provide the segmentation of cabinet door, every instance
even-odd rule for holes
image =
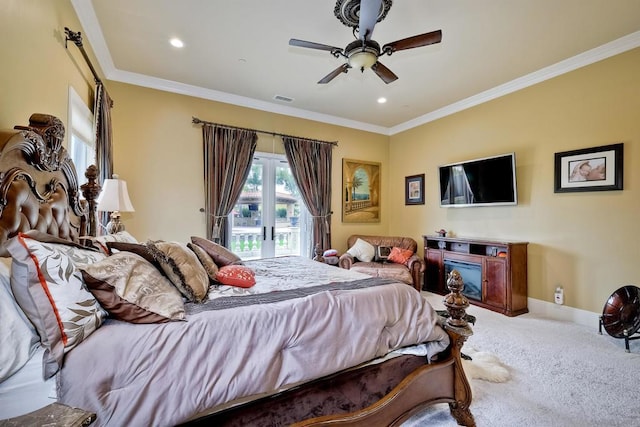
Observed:
[[[424,278],[425,283],[424,285],[424,289],[431,292],[440,293],[444,293],[442,262],[442,253],[440,250],[426,249],[425,256],[426,268]]]
[[[507,286],[506,269],[506,264],[505,259],[499,258],[487,257],[485,260],[484,271],[483,302],[499,308],[504,308],[506,305],[506,290]]]

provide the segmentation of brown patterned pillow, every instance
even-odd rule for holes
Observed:
[[[153,265],[159,270],[163,272],[160,264],[155,258],[153,253],[146,244],[139,243],[117,242],[107,242],[107,247],[111,253],[116,253],[120,251],[124,251],[133,253],[140,256]]]
[[[151,251],[164,272],[171,281],[186,298],[192,302],[201,302],[206,298],[209,285],[209,278],[204,268],[194,253],[184,244],[176,242],[154,241],[148,241],[147,246]]]
[[[218,267],[233,264],[242,264],[241,258],[225,247],[207,239],[195,236],[191,236],[191,242],[205,250],[211,257]]]
[[[192,250],[206,271],[211,283],[215,282],[218,271],[218,267],[213,260],[207,253],[204,249],[192,243],[188,243],[187,247]]]
[[[146,260],[135,253],[122,251],[94,264],[88,265],[81,269],[84,280],[91,292],[104,308],[115,318],[133,323],[161,323],[173,320],[183,320],[185,316],[184,306],[181,295],[174,285]]]

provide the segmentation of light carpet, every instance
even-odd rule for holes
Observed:
[[[470,380],[473,392],[471,411],[478,427],[524,426],[543,427],[640,426],[640,340],[630,342],[631,353],[625,353],[624,340],[611,337],[605,333],[599,336],[597,323],[590,328],[574,323],[554,320],[530,314],[526,314],[512,318],[471,305],[467,312],[477,317],[473,335],[463,347],[463,352],[479,350],[495,358],[494,362],[506,367],[510,378],[503,382],[492,382],[478,378]],[[446,404],[438,404],[422,411],[403,424],[403,427],[434,426],[457,426]],[[435,309],[443,309],[442,296],[423,292]]]

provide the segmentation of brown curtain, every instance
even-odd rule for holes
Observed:
[[[293,176],[302,196],[303,200],[313,219],[311,245],[308,249],[309,255],[313,257],[313,249],[316,244],[320,244],[320,248],[325,249],[331,248],[331,192],[332,144],[288,137],[283,137],[285,151]]]
[[[205,211],[207,216],[206,225],[207,238],[215,241],[226,247],[230,241],[227,230],[227,217],[232,210],[240,195],[244,184],[249,174],[253,157],[257,143],[257,132],[241,129],[232,129],[205,124],[203,124],[203,135],[205,171]]]
[[[113,102],[106,90],[103,83],[99,82],[96,88],[95,105],[94,109],[95,113],[96,129],[96,163],[99,173],[98,177],[100,185],[107,179],[112,177],[113,173],[113,157],[112,134],[111,110]],[[99,217],[99,223],[105,226],[109,220],[109,212],[102,212]],[[103,234],[100,231],[105,229],[99,226],[98,234]],[[84,175],[84,170],[79,173]]]

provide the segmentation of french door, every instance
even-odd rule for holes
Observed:
[[[291,171],[285,156],[261,153],[256,153],[253,160],[250,173],[246,181],[239,199],[230,215],[229,223],[231,227],[230,249],[244,260],[279,256],[304,254],[309,240],[309,216],[293,178]]]

